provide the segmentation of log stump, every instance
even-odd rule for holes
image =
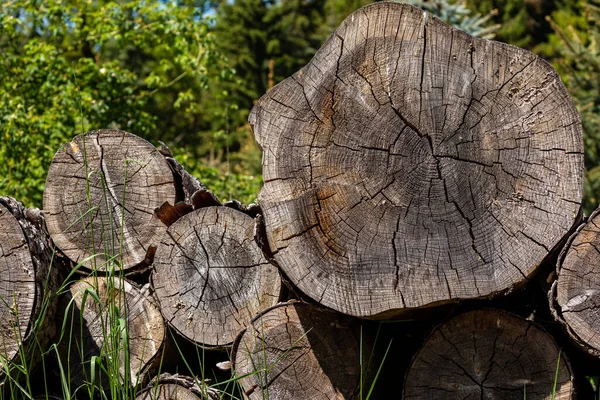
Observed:
[[[194,380],[193,378],[176,374],[173,375],[166,373],[155,378],[149,383],[148,387],[143,390],[136,396],[136,400],[218,400],[221,398],[217,390],[207,387]]]
[[[155,255],[154,268],[151,278],[165,321],[184,337],[201,346],[219,348],[230,346],[238,333],[247,326],[257,313],[277,303],[281,287],[278,269],[267,261],[253,239],[254,220],[246,214],[228,207],[205,207],[185,215],[170,226]]]
[[[600,207],[592,213],[585,224],[581,225],[572,236],[562,251],[557,268],[557,279],[553,284],[549,296],[552,310],[556,319],[561,322],[570,336],[582,347],[588,352],[596,357],[600,357],[600,315],[598,311],[600,303]]]
[[[405,379],[403,399],[478,399],[519,400],[528,399],[571,399],[573,395],[573,378],[570,365],[550,335],[541,328],[532,322],[508,313],[494,310],[479,310],[462,314],[450,320],[437,328],[425,342],[415,357]],[[556,397],[551,396],[558,368],[558,375],[556,381]]]
[[[139,288],[126,279],[114,277],[98,277],[92,276],[76,282],[70,286],[69,290],[61,302],[61,308],[67,317],[67,330],[60,344],[61,363],[66,366],[67,356],[70,350],[70,376],[73,386],[89,382],[106,388],[109,380],[133,387],[148,381],[149,376],[160,363],[166,331],[165,325],[157,305],[149,294],[149,286]],[[90,365],[93,356],[97,356],[96,363],[95,379],[92,383]],[[118,376],[111,376],[101,371],[101,366],[115,374],[115,368],[109,369],[118,362]],[[128,337],[128,351],[126,359],[124,334]],[[129,366],[125,365],[128,358]]]
[[[259,315],[253,320],[251,325],[238,336],[232,351],[234,373],[239,377],[239,383],[249,399],[264,399],[324,400],[357,398],[361,374],[360,369],[360,341],[356,321],[328,310],[314,307],[305,303],[293,302],[279,304]]]
[[[157,245],[166,228],[153,214],[154,209],[166,202],[175,203],[176,193],[173,174],[163,155],[147,141],[132,134],[116,130],[96,130],[76,137],[57,152],[49,168],[44,195],[44,209],[47,215],[48,230],[57,246],[72,260],[91,270],[105,271],[116,264],[116,269],[128,270],[145,261],[149,250]]]
[[[405,309],[458,299],[479,298],[499,293],[524,282],[572,227],[580,211],[583,189],[583,146],[580,118],[558,75],[548,63],[529,52],[507,44],[475,38],[412,6],[388,1],[366,6],[348,17],[304,68],[272,89],[258,101],[248,118],[263,153],[264,186],[259,196],[265,222],[268,242],[277,263],[299,289],[322,304],[348,314],[365,317],[384,317]]]
[[[0,357],[10,363],[21,364],[25,361],[29,369],[40,360],[39,349],[44,350],[55,334],[55,314],[56,304],[53,294],[57,286],[57,260],[53,258],[53,245],[45,227],[43,214],[37,209],[28,209],[13,198],[0,196],[0,350]],[[0,380],[4,380],[7,371],[0,368]],[[21,359],[21,354],[25,354],[26,360]]]

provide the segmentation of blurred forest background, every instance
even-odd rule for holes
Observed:
[[[320,46],[348,14],[371,1],[367,0],[155,0],[133,1],[77,0],[3,0],[0,8],[0,194],[16,197],[27,205],[41,207],[42,193],[49,164],[58,148],[77,134],[99,128],[118,128],[140,135],[156,145],[158,140],[165,142],[182,164],[225,201],[234,198],[247,203],[254,201],[261,187],[261,155],[247,123],[247,115],[255,102],[271,87],[305,65]],[[585,135],[586,167],[585,207],[588,214],[600,200],[600,0],[408,0],[473,35],[506,42],[531,50],[553,64],[560,74],[581,113]]]

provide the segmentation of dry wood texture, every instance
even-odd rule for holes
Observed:
[[[280,291],[281,281],[277,269],[267,261],[253,239],[254,220],[246,214],[228,207],[206,207],[185,215],[170,226],[156,253],[152,280],[165,320],[186,338],[200,345],[220,347],[230,345],[238,333],[248,325],[256,313],[277,303]]]
[[[269,246],[282,270],[301,290],[324,305],[352,315],[368,316],[455,299],[487,296],[523,282],[571,228],[578,215],[582,196],[583,169],[582,136],[579,115],[553,67],[530,52],[506,44],[474,38],[413,7],[389,1],[367,6],[348,17],[307,66],[269,91],[254,107],[249,119],[263,152],[264,187],[258,197],[264,214]]]
[[[0,329],[2,345],[1,350],[3,356],[10,360],[14,358],[23,339],[27,334],[33,319],[36,299],[35,278],[35,270],[24,234],[17,220],[1,202],[0,205],[0,322]]]
[[[257,399],[334,400],[357,398],[360,379],[359,338],[355,321],[328,310],[314,307],[304,303],[295,302],[280,304],[256,317],[252,323],[236,340],[232,353],[234,360],[233,368],[248,399]]]
[[[68,318],[66,337],[61,343],[61,354],[66,361],[69,337],[71,341],[70,376],[72,384],[78,385],[86,381],[91,381],[90,362],[92,356],[97,356],[95,377],[98,381],[93,383],[106,385],[108,379],[106,375],[102,376],[99,365],[104,362],[105,368],[111,360],[120,362],[119,372],[123,383],[127,381],[132,387],[145,381],[159,362],[166,331],[164,323],[158,307],[148,293],[148,286],[140,289],[129,281],[110,277],[89,277],[72,284],[66,297],[62,301],[62,308]],[[125,329],[128,338],[129,364],[128,370],[125,364],[124,339]],[[130,377],[125,376],[127,369],[130,373]],[[119,319],[125,322],[122,326]]]
[[[46,346],[55,333],[54,313],[56,304],[51,297],[57,283],[56,271],[51,272],[52,244],[44,223],[43,216],[38,209],[26,209],[17,201],[9,197],[0,197],[0,354],[2,359],[19,363],[24,360],[17,358],[19,350],[27,355],[27,362],[31,365],[38,357],[37,350]],[[44,320],[34,332],[34,324],[39,315],[44,314]],[[2,370],[1,376],[7,371]]]
[[[404,392],[404,399],[442,399],[446,400],[459,399],[519,400],[528,399],[572,399],[573,389],[571,369],[565,356],[561,353],[559,365],[559,349],[551,337],[534,323],[511,314],[493,310],[480,310],[459,315],[436,329],[424,344],[415,357],[405,379]],[[551,397],[557,368],[556,397]]]
[[[150,382],[147,388],[142,391],[136,396],[136,400],[216,400],[220,399],[219,393],[214,389],[208,387],[190,377],[178,375],[172,375],[167,373],[155,378]]]
[[[600,356],[600,315],[598,311],[600,306],[600,209],[596,209],[586,223],[578,228],[562,252],[557,270],[558,278],[554,283],[550,295],[551,305],[555,316],[566,328],[568,332],[578,344],[595,356]]]
[[[106,270],[110,261],[116,263],[124,269],[130,268],[146,260],[147,252],[150,248],[157,245],[166,228],[153,214],[154,209],[167,201],[174,204],[176,195],[174,177],[163,155],[148,142],[130,133],[114,130],[99,130],[77,136],[58,151],[50,167],[44,193],[44,207],[47,217],[48,229],[58,247],[75,262],[84,261],[84,266],[90,269]]]

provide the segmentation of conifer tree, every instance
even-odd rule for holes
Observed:
[[[559,55],[556,59],[555,63],[567,87],[577,106],[581,116],[584,133],[586,175],[585,185],[584,208],[588,214],[595,209],[600,201],[600,0],[587,0],[577,3],[578,9],[573,10],[568,24],[562,23],[554,16],[550,21],[560,40]]]

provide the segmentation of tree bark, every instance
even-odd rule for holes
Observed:
[[[60,344],[62,364],[66,365],[70,342],[70,372],[71,384],[76,386],[92,380],[91,367],[91,358],[96,356],[95,384],[107,387],[109,380],[133,387],[148,381],[149,374],[153,373],[160,362],[166,331],[165,325],[157,305],[149,294],[149,286],[139,288],[125,279],[117,277],[89,277],[72,284],[62,302],[61,309],[67,317],[67,330]],[[111,377],[102,372],[101,365],[110,370]],[[128,347],[129,366],[126,365],[126,343]],[[119,368],[112,368],[116,362]],[[127,343],[124,339],[125,334],[128,338]]]
[[[598,278],[600,274],[600,208],[594,211],[585,223],[581,225],[568,241],[559,257],[557,268],[557,279],[553,284],[549,294],[551,309],[556,319],[561,322],[570,336],[577,344],[596,357],[600,357],[600,320],[598,312],[600,305],[600,282]]]
[[[508,313],[494,310],[478,310],[457,316],[435,329],[416,355],[406,376],[403,394],[405,399],[496,399],[500,400],[515,399],[573,399],[573,378],[570,365],[550,335],[532,322]],[[556,397],[551,397],[556,377]]]
[[[190,377],[165,373],[153,379],[145,389],[136,396],[136,400],[220,400],[219,391],[200,384]]]
[[[196,344],[206,347],[229,347],[237,334],[247,326],[256,313],[277,303],[281,285],[278,269],[267,261],[253,239],[254,220],[246,214],[228,207],[206,207],[185,215],[170,226],[156,253],[152,281],[165,320],[179,333]]]
[[[277,305],[255,317],[250,326],[240,334],[236,340],[232,351],[233,369],[248,399],[292,399],[296,400],[347,399],[357,398],[361,374],[360,367],[360,338],[356,321],[328,310],[314,307],[301,302],[291,302]]]
[[[55,334],[55,317],[56,303],[54,295],[58,282],[57,270],[59,265],[58,257],[53,260],[53,245],[45,226],[43,214],[37,209],[28,209],[13,198],[0,196],[0,300],[0,353],[3,359],[12,364],[22,364],[21,354],[25,355],[26,368],[31,369],[40,359],[39,350],[46,347]],[[0,379],[4,380],[6,371],[3,367],[0,372]],[[19,370],[11,368],[11,373]],[[12,379],[17,379],[17,373]]]
[[[474,38],[409,5],[383,2],[364,7],[348,17],[304,68],[269,91],[254,107],[249,119],[263,154],[264,186],[259,195],[271,252],[285,273],[298,288],[323,305],[355,316],[384,317],[405,309],[458,299],[479,298],[505,291],[526,281],[573,225],[580,211],[583,189],[583,143],[579,116],[556,72],[548,63],[527,51],[502,43]]]
[[[148,142],[130,133],[114,130],[98,130],[79,135],[57,152],[49,170],[44,193],[44,207],[47,217],[48,229],[56,245],[72,260],[91,270],[105,271],[111,268],[129,270],[146,261],[149,249],[157,245],[166,228],[153,214],[154,209],[168,201],[174,204],[176,197],[174,177],[164,156]]]

